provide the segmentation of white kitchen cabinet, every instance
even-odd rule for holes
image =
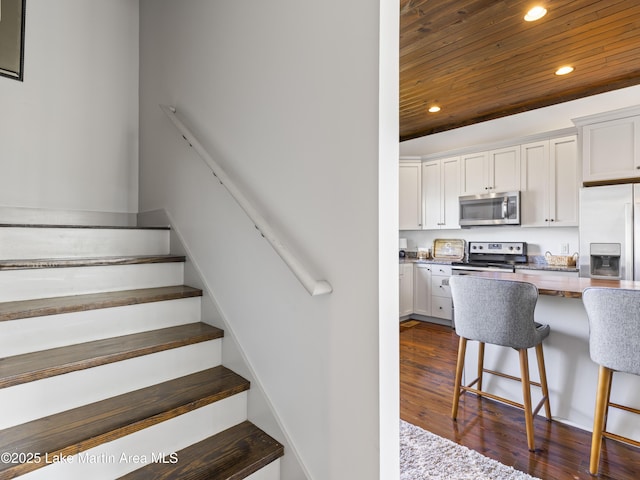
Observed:
[[[460,195],[486,194],[485,193],[514,191],[520,190],[521,175],[520,170],[520,145],[499,149],[462,155],[460,159],[461,165],[461,176]]]
[[[488,165],[488,152],[478,152],[461,156],[461,195],[469,195],[489,192]]]
[[[582,140],[583,182],[605,182],[611,180],[630,179],[640,177],[640,115],[632,116],[593,123],[583,125],[581,131]]]
[[[431,316],[431,286],[432,264],[424,264],[416,263],[413,270],[414,274],[413,309],[413,313],[427,316]]]
[[[460,192],[460,160],[458,156],[444,159],[434,160],[423,163],[422,174],[423,204],[422,208],[424,216],[423,229],[452,229],[459,228],[459,214],[458,199]]]
[[[413,314],[413,264],[409,262],[399,264],[399,316],[401,317]]]
[[[452,320],[452,301],[451,292],[449,284],[449,280],[451,275],[451,266],[447,265],[439,265],[437,264],[432,266],[431,285],[431,316],[448,320]]]
[[[536,227],[565,227],[578,225],[578,207],[579,195],[577,140],[576,135],[572,135],[525,144],[521,146],[522,169],[521,190],[521,226]]]
[[[417,230],[422,229],[422,163],[418,161],[406,162],[401,161],[399,167],[399,230]]]

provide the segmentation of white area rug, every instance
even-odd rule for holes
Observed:
[[[401,480],[422,480],[426,479],[449,480],[539,480],[527,474],[489,458],[477,452],[404,421],[400,420],[400,454]]]

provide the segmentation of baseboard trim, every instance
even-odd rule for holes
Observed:
[[[137,218],[136,213],[69,210],[63,210],[22,207],[0,206],[0,224],[51,225],[81,225],[104,226],[136,226]]]

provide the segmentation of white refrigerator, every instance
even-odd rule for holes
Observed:
[[[580,190],[579,257],[579,269],[581,277],[633,280],[640,280],[640,184],[621,184],[592,187],[585,187]]]

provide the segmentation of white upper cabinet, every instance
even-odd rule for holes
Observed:
[[[521,145],[522,159],[522,180],[521,203],[521,224],[524,226],[548,226],[549,222],[549,180],[550,176],[549,169],[549,141],[541,141]]]
[[[577,139],[575,135],[525,144],[521,145],[522,165],[522,175],[521,212],[522,226],[537,227],[562,227],[578,225],[578,190],[579,186],[578,175]]]
[[[399,169],[399,230],[415,230],[422,229],[422,163],[418,161],[414,162],[400,162]]]
[[[640,112],[637,107],[579,119],[574,119],[574,123],[581,127],[582,153],[583,170],[581,179],[586,183],[592,182],[603,183],[611,180],[632,179],[640,177]]]
[[[461,156],[461,195],[468,195],[514,191],[520,190],[520,145],[483,152],[474,153]]]
[[[456,229],[460,228],[459,221],[459,207],[460,185],[460,164],[458,156],[441,160],[442,170],[442,193],[441,197],[443,218],[441,227],[448,229]]]
[[[460,160],[458,156],[444,159],[434,160],[423,163],[423,176],[422,180],[423,196],[424,229],[454,229],[459,228],[459,215],[458,200],[460,189]]]
[[[436,160],[423,163],[423,173],[422,181],[423,189],[423,199],[424,229],[440,229],[442,221],[441,196],[442,196],[441,173],[441,160]]]
[[[562,227],[567,226],[579,226],[579,169],[577,135],[571,136],[551,139],[549,143],[550,161],[550,189],[549,212],[550,226]]]
[[[461,156],[461,195],[467,195],[483,193],[489,193],[489,171],[488,152],[479,152]]]

